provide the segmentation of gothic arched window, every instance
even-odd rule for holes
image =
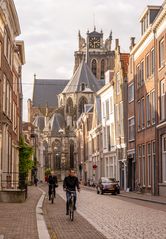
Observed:
[[[92,68],[91,66],[92,71],[96,78],[97,76],[97,62],[94,58],[92,61]]]
[[[101,79],[104,79],[105,77],[104,72],[105,74],[105,64],[104,59],[102,59],[101,64]]]
[[[79,114],[80,116],[82,112],[83,114],[84,110],[84,105],[88,103],[87,99],[84,97],[82,97],[79,102]]]
[[[66,106],[66,113],[71,114],[73,110],[73,102],[71,98],[68,98]]]

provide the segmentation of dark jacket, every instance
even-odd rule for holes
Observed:
[[[70,190],[71,191],[76,191],[76,187],[78,189],[80,189],[79,184],[78,178],[74,176],[69,176],[65,177],[65,178],[63,182],[63,188],[66,189]]]
[[[50,175],[48,178],[48,182],[49,184],[53,184],[56,185],[58,183],[57,178],[58,177]]]

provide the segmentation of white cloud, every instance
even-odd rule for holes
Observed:
[[[22,33],[20,37],[25,41],[26,55],[26,64],[23,70],[23,83],[33,83],[33,74],[36,73],[38,78],[62,78],[66,79],[72,76],[74,61],[74,52],[77,48],[78,44],[77,39],[78,30],[80,29],[83,36],[86,37],[86,29],[93,30],[94,22],[94,13],[95,15],[95,24],[99,32],[102,28],[105,38],[109,35],[111,28],[113,31],[113,38],[119,38],[122,50],[128,51],[129,45],[129,37],[134,36],[139,37],[140,29],[138,20],[146,5],[161,5],[163,0],[141,0],[137,1],[129,0],[53,0],[34,0],[30,1],[26,0],[14,0],[20,21]],[[24,85],[24,101],[32,97],[32,93],[33,85]],[[27,114],[25,109],[24,113]]]

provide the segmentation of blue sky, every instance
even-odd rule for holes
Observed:
[[[130,36],[135,36],[138,42],[140,35],[140,29],[139,18],[147,5],[160,5],[164,2],[161,0],[141,0],[137,1],[131,0],[30,0],[14,0],[16,7],[21,27],[21,36],[18,38],[25,41],[25,50],[26,64],[23,69],[23,84],[24,106],[24,120],[27,119],[26,103],[28,98],[32,98],[33,82],[33,76],[36,72],[37,78],[58,79],[70,79],[72,75],[74,63],[74,51],[77,50],[78,44],[77,36],[79,29],[85,38],[87,30],[93,30],[94,22],[98,31],[103,30],[104,38],[107,38],[111,29],[113,33],[113,49],[115,39],[119,38],[122,52],[129,52]]]

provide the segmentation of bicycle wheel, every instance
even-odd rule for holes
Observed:
[[[70,201],[69,208],[69,212],[70,220],[73,221],[74,219],[74,201],[72,201],[71,203]]]

